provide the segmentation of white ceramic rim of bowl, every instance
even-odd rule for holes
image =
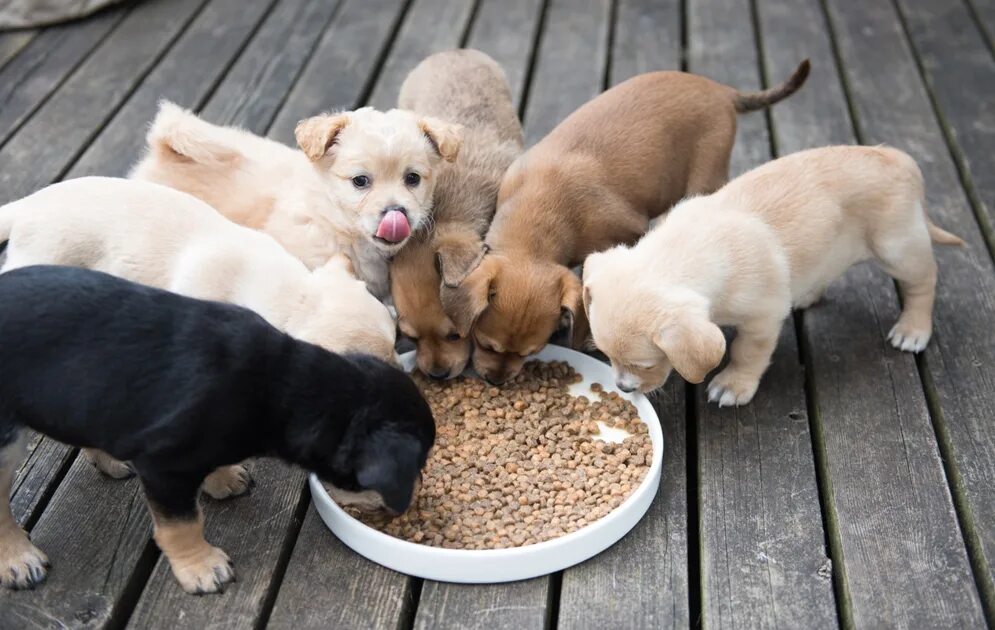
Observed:
[[[369,560],[399,572],[435,581],[481,584],[515,581],[552,573],[580,563],[602,552],[626,535],[644,516],[656,495],[660,483],[664,443],[659,419],[649,400],[641,394],[626,394],[616,389],[610,367],[597,359],[566,348],[549,345],[532,358],[547,361],[567,361],[584,377],[582,385],[589,387],[592,382],[600,382],[606,391],[616,391],[634,403],[648,428],[653,447],[651,467],[637,489],[617,508],[604,517],[576,531],[552,540],[521,547],[487,550],[464,550],[433,547],[401,540],[365,525],[348,514],[331,499],[315,475],[310,475],[310,488],[318,512],[331,531],[346,545]],[[414,369],[414,351],[400,357],[406,370]]]

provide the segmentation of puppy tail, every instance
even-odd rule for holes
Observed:
[[[205,122],[192,112],[169,101],[163,100],[147,134],[146,139],[149,150],[157,155],[160,159],[208,164],[228,162],[238,158],[240,153],[230,145],[226,137],[228,129],[220,128]]]
[[[737,113],[744,113],[760,109],[774,104],[786,98],[794,93],[805,83],[810,71],[810,61],[806,58],[798,66],[794,72],[785,82],[766,90],[755,92],[735,92],[734,105]]]
[[[961,238],[939,227],[927,219],[927,228],[931,241],[936,244],[954,246],[965,246],[966,244]]]

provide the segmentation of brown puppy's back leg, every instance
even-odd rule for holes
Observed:
[[[27,436],[25,430],[15,430],[6,444],[0,447],[0,527],[0,585],[15,589],[32,588],[45,579],[49,562],[47,556],[31,543],[26,533],[19,527],[10,508],[10,495],[15,472],[26,453]]]
[[[202,594],[223,592],[225,583],[234,581],[235,577],[232,562],[224,551],[209,544],[204,537],[203,518],[197,499],[199,489],[206,475],[185,473],[166,473],[146,464],[135,462],[135,467],[143,484],[154,524],[154,538],[169,562],[175,577],[186,592],[193,594]]]
[[[730,158],[736,131],[736,122],[735,113],[728,118],[717,124],[703,136],[696,149],[694,157],[689,167],[687,186],[684,196],[711,194],[726,184],[729,178]]]

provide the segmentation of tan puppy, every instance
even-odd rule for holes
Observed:
[[[672,368],[690,382],[698,383],[723,360],[726,342],[718,325],[736,325],[738,333],[731,347],[729,365],[711,380],[707,394],[721,406],[745,404],[752,399],[776,345],[782,323],[792,307],[804,308],[817,301],[827,286],[858,261],[874,258],[900,285],[904,300],[903,312],[888,336],[895,348],[915,352],[923,350],[929,340],[937,271],[930,242],[960,246],[964,242],[932,224],[925,213],[922,175],[912,157],[892,148],[845,146],[802,151],[774,161],[742,175],[712,195],[688,199],[676,206],[662,223],[631,248],[622,246],[588,257],[584,267],[584,300],[595,343],[610,358],[621,390],[653,390],[664,383]]]
[[[390,263],[391,291],[401,331],[417,344],[417,366],[426,374],[435,378],[449,378],[460,375],[469,360],[473,342],[444,312],[440,298],[441,281],[454,285],[484,256],[483,236],[494,213],[500,181],[511,162],[521,153],[523,144],[522,129],[515,110],[506,76],[500,66],[483,52],[464,49],[441,52],[426,58],[410,73],[401,87],[398,107],[463,125],[463,143],[457,161],[440,169],[430,230],[416,236]]]
[[[463,333],[472,327],[475,341],[474,366],[488,382],[499,384],[516,375],[528,355],[541,349],[557,329],[565,329],[576,346],[586,336],[584,321],[570,334],[580,309],[580,282],[568,268],[581,263],[588,254],[621,243],[633,243],[646,231],[648,223],[686,195],[712,192],[726,182],[731,148],[735,137],[737,114],[773,104],[796,91],[807,77],[809,66],[805,60],[786,83],[761,93],[745,94],[700,76],[677,72],[657,72],[640,75],[622,83],[582,106],[512,165],[501,184],[497,213],[485,240],[494,252],[457,289],[443,292],[444,303]]]
[[[439,162],[455,160],[461,142],[458,127],[400,110],[381,112],[370,108],[310,118],[297,125],[296,136],[302,152],[243,130],[211,124],[174,104],[163,102],[147,136],[148,152],[130,176],[167,185],[201,198],[234,222],[266,232],[313,270],[337,253],[346,254],[358,275],[379,298],[388,295],[387,260],[408,241],[409,234],[428,221]]]
[[[274,326],[295,337],[337,352],[363,352],[398,364],[394,348],[396,328],[388,310],[347,270],[348,264],[340,255],[312,272],[269,236],[230,222],[206,204],[185,193],[152,183],[113,178],[87,177],[52,185],[23,199],[0,207],[0,242],[8,241],[7,258],[0,272],[37,264],[55,264],[89,268],[196,298],[230,302],[255,311]],[[243,466],[221,468],[205,480],[204,491],[217,499],[245,492],[250,480]],[[131,474],[127,467],[99,451],[89,451],[90,460],[106,474],[119,478]]]

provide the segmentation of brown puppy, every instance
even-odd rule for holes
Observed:
[[[729,159],[736,132],[736,114],[772,105],[796,91],[806,80],[810,66],[805,60],[785,83],[758,93],[743,93],[700,76],[677,72],[656,72],[639,75],[614,87],[578,109],[510,167],[501,184],[496,215],[485,241],[493,251],[457,288],[443,287],[443,303],[462,334],[472,330],[475,343],[473,366],[489,383],[500,384],[518,374],[526,356],[541,349],[558,329],[565,329],[576,347],[585,336],[579,279],[568,268],[581,263],[588,254],[619,244],[635,242],[647,229],[648,223],[685,196],[713,192],[727,181]]]
[[[454,285],[484,256],[483,236],[494,214],[500,181],[511,162],[522,153],[523,138],[507,79],[499,64],[481,51],[462,49],[437,53],[425,59],[409,74],[401,88],[398,108],[463,125],[463,143],[456,162],[442,167],[435,189],[433,219],[429,229],[417,234],[393,260],[390,267],[391,292],[397,312],[399,330],[417,344],[417,365],[422,372],[434,378],[452,378],[462,373],[470,357],[472,342],[444,312],[440,298],[441,280]]]

